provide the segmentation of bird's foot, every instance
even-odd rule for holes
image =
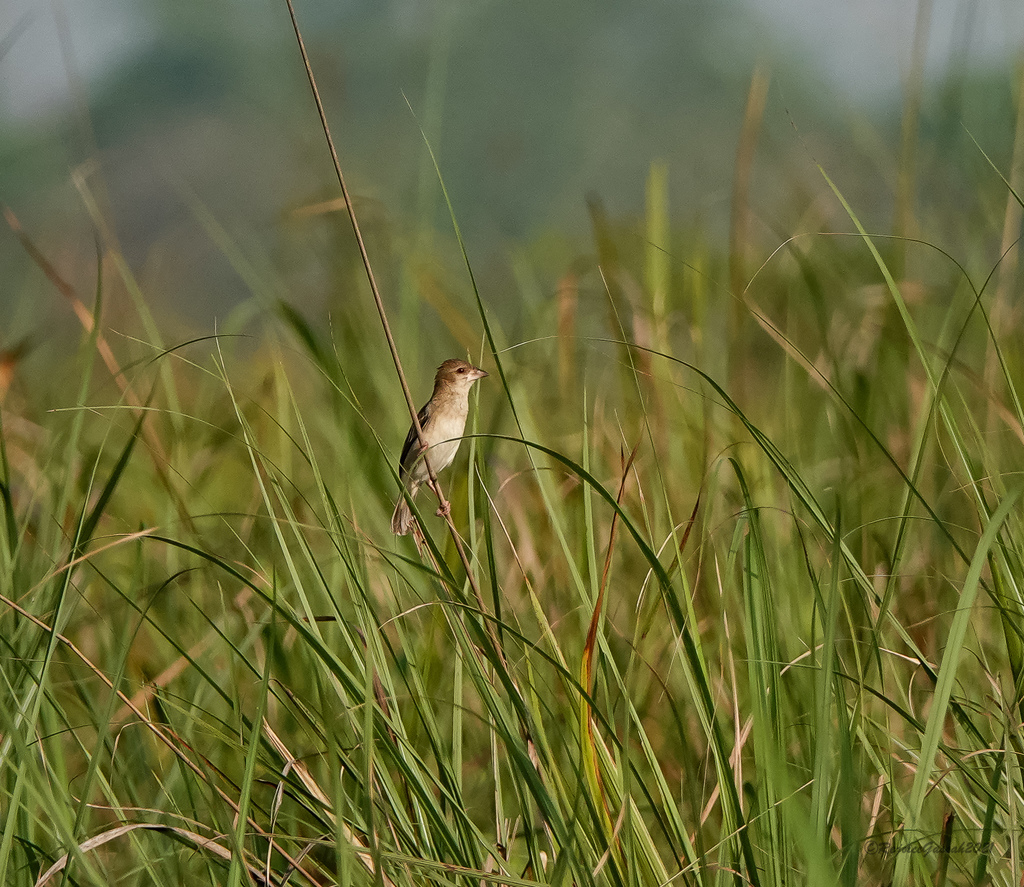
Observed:
[[[436,516],[441,517],[446,517],[450,514],[451,510],[450,503],[446,502],[436,511]]]

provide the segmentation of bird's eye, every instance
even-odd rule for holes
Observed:
[[[465,373],[465,368],[463,367],[459,367],[457,371],[458,373],[463,374]]]

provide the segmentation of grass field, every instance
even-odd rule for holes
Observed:
[[[1016,306],[1017,199],[993,170],[993,202],[1008,207],[1005,222],[950,253],[926,242],[869,235],[824,175],[821,187],[845,233],[801,233],[762,257],[671,226],[663,167],[652,167],[644,219],[609,220],[595,208],[593,245],[525,250],[517,257],[518,305],[493,305],[460,265],[392,256],[388,279],[407,281],[403,295],[384,293],[417,406],[440,360],[466,355],[492,374],[476,387],[468,439],[442,483],[465,554],[464,563],[429,491],[417,498],[426,540],[421,549],[387,530],[408,413],[359,260],[346,247],[328,271],[333,309],[323,323],[302,318],[221,231],[214,236],[254,287],[253,305],[206,338],[169,342],[114,242],[105,241],[100,272],[64,279],[25,231],[22,242],[81,324],[80,342],[44,384],[9,355],[0,432],[0,817],[0,884],[388,884],[718,885],[1021,884],[1024,663],[1022,320]],[[130,299],[131,318],[108,322],[101,308],[112,293]],[[331,232],[344,241],[348,221],[339,215]]]

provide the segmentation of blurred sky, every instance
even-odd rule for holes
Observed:
[[[0,110],[19,119],[45,114],[68,98],[68,81],[58,33],[65,19],[74,63],[85,78],[94,78],[125,62],[158,36],[155,18],[149,14],[147,0],[2,0],[0,7],[0,39],[7,37],[11,44],[0,64]],[[740,0],[774,25],[777,38],[813,59],[836,90],[867,101],[893,98],[909,65],[919,4],[910,0]],[[1021,52],[1024,42],[1024,3],[1019,0],[935,0],[922,4],[930,13],[927,75],[936,78],[948,73],[950,66],[992,62]],[[255,4],[254,11],[266,9],[263,4]],[[300,13],[307,4],[298,1]],[[184,8],[194,0],[183,0]]]
[[[745,0],[777,23],[780,32],[790,34],[796,46],[810,54],[837,88],[870,99],[891,99],[897,91],[910,63],[916,23],[919,13],[926,16],[929,38],[926,74],[933,80],[949,74],[952,66],[989,65],[1018,55],[1024,46],[1024,3],[1014,0],[897,0]]]

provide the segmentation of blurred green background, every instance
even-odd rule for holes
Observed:
[[[997,164],[1008,160],[1013,128],[1013,64],[1024,34],[1024,10],[1010,2],[691,2],[308,2],[297,5],[340,151],[383,265],[397,247],[407,256],[443,254],[450,226],[419,127],[435,151],[483,289],[496,307],[515,298],[515,251],[538,248],[552,238],[582,253],[590,249],[589,197],[614,218],[641,215],[649,165],[664,162],[673,222],[725,239],[743,110],[755,70],[769,83],[750,182],[748,238],[768,252],[802,226],[830,227],[815,163],[822,163],[876,231],[891,231],[900,165],[901,119],[909,93],[920,109],[914,200],[929,203],[925,217],[999,229],[1001,206],[981,207],[977,180],[995,177],[966,132],[968,128]],[[96,226],[86,202],[98,200],[154,311],[202,332],[253,297],[252,289],[210,232],[214,221],[245,256],[263,261],[289,302],[317,317],[344,296],[327,279],[338,212],[326,220],[317,205],[338,196],[283,2],[264,0],[206,2],[7,0],[0,13],[0,196],[47,252],[78,276],[95,262]],[[67,319],[68,312],[7,230],[0,237],[5,344]],[[919,232],[940,246],[960,236],[956,229]],[[915,63],[922,74],[920,100],[913,93]],[[390,280],[392,295],[418,282]],[[540,287],[552,291],[559,268]],[[957,212],[931,212],[947,201]]]

